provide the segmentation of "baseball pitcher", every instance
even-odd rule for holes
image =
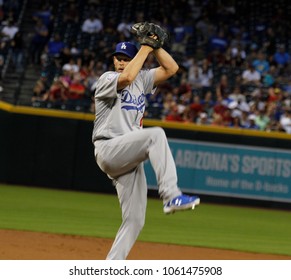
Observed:
[[[143,162],[148,158],[153,168],[157,179],[159,195],[163,201],[163,210],[165,214],[173,213],[180,210],[192,209],[201,202],[198,196],[183,195],[177,185],[176,167],[163,129],[158,127],[148,128],[143,129],[142,121],[145,108],[146,95],[154,92],[157,85],[174,75],[178,69],[178,65],[166,50],[162,48],[164,44],[168,39],[168,34],[161,26],[151,23],[135,23],[132,27],[132,32],[140,45],[139,51],[132,42],[119,42],[112,56],[115,70],[106,72],[96,81],[95,102],[95,119],[92,137],[97,165],[114,181],[122,213],[122,223],[106,259],[125,260],[128,255],[145,223],[145,219],[147,199],[147,185]],[[150,53],[154,55],[159,64],[158,68],[148,69],[142,69],[144,63]]]

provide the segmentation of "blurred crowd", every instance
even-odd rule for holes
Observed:
[[[139,8],[131,1],[110,1],[105,5],[102,1],[94,0],[83,1],[68,0],[61,3],[54,1],[43,1],[33,16],[34,29],[30,36],[27,61],[28,65],[38,65],[41,70],[37,81],[33,89],[32,106],[89,112],[94,113],[94,83],[103,72],[113,68],[111,54],[115,44],[120,41],[134,41],[129,31],[132,23],[146,20],[155,22],[168,29],[171,36],[171,42],[165,46],[177,61],[180,67],[177,75],[158,87],[155,94],[147,97],[146,117],[168,121],[172,121],[267,131],[279,131],[291,133],[291,32],[289,25],[291,6],[287,1],[264,3],[257,1],[197,1],[193,0],[167,1],[167,5],[162,1],[140,1]],[[157,66],[154,56],[150,56],[145,63],[144,68]],[[6,35],[16,39],[11,29]],[[2,27],[2,35],[6,31]],[[22,66],[20,62],[16,69]]]
[[[11,49],[13,63],[16,65],[21,58],[19,54],[23,52],[23,48],[21,34],[19,30],[17,23],[21,9],[21,5],[22,1],[10,0],[0,0],[0,92],[4,91],[3,90],[2,83],[2,73],[8,53]]]

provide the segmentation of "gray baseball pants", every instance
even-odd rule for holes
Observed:
[[[123,260],[126,259],[140,232],[144,225],[145,221],[147,198],[147,184],[143,164],[145,160],[149,159],[155,173],[157,181],[159,193],[164,203],[169,200],[181,194],[180,190],[177,186],[177,181],[176,166],[163,129],[158,127],[147,128],[132,132],[107,140],[97,140],[94,144],[96,161],[102,171],[106,173],[115,183],[119,201],[122,212],[122,222],[110,251],[105,259]]]

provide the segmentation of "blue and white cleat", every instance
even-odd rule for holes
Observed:
[[[194,210],[195,206],[199,205],[200,203],[200,198],[197,196],[191,196],[185,195],[181,194],[183,195],[178,196],[164,204],[163,210],[165,214],[170,214],[176,212],[174,211],[189,210]]]

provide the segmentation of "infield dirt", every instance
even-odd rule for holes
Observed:
[[[25,231],[7,230],[0,230],[0,259],[3,260],[104,260],[113,240],[99,238],[79,236],[54,234],[42,233]],[[137,241],[129,255],[128,259],[133,260],[285,260],[291,260],[291,256],[268,254],[264,254],[226,250],[206,248],[193,247],[154,243],[142,242]]]

